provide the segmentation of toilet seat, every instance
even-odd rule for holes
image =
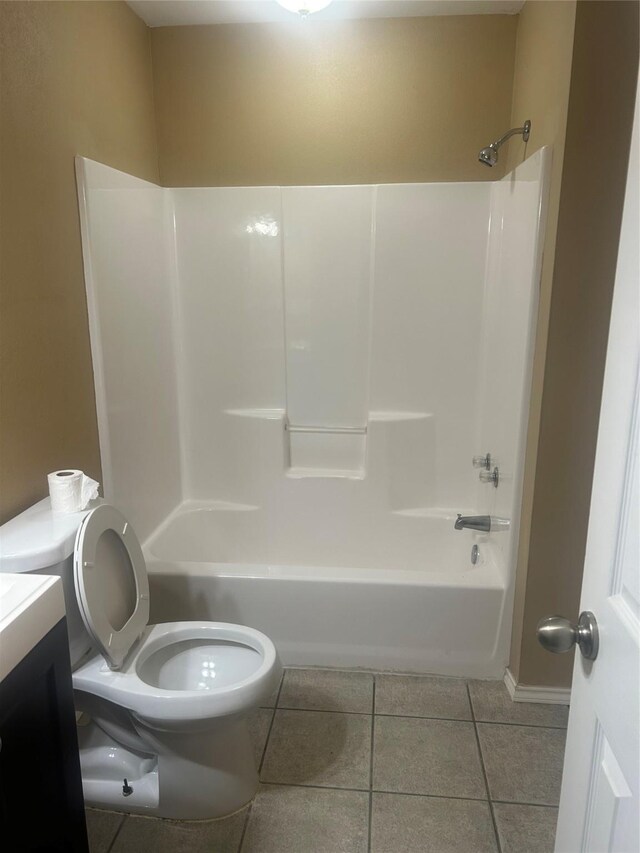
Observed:
[[[145,561],[140,544],[132,527],[118,510],[106,503],[88,512],[77,531],[74,553],[74,581],[80,613],[88,633],[112,669],[120,668],[125,658],[148,624],[149,612],[149,587]]]
[[[147,626],[139,642],[120,670],[114,671],[106,668],[100,654],[94,657],[73,672],[73,688],[95,695],[128,709],[141,719],[170,728],[184,726],[185,722],[204,720],[239,713],[256,706],[271,693],[280,677],[281,669],[275,648],[270,639],[256,629],[228,623],[186,621]],[[145,668],[156,653],[189,641],[194,642],[194,648],[206,644],[235,645],[256,651],[256,668],[239,674],[238,680],[228,679],[219,687],[188,689],[166,689],[144,680]]]

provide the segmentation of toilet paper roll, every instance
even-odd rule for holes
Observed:
[[[51,507],[54,512],[71,513],[79,511],[85,508],[90,500],[97,498],[99,483],[88,477],[81,470],[64,469],[48,474],[49,493],[51,500]]]

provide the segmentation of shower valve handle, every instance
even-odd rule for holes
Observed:
[[[499,484],[499,469],[495,466],[492,471],[486,470],[480,471],[479,476],[480,481],[484,483],[492,483],[496,489]]]
[[[488,453],[484,456],[480,455],[474,456],[473,455],[472,462],[474,468],[482,468],[488,471],[491,469],[491,455],[492,454]]]

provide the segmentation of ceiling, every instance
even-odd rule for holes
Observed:
[[[128,5],[151,27],[238,23],[286,23],[296,19],[295,15],[281,7],[275,0],[128,0]],[[312,16],[312,20],[341,20],[359,18],[409,17],[443,15],[496,14],[517,14],[524,4],[524,0],[334,0],[328,7]]]

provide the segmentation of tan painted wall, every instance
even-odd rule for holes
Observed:
[[[496,179],[496,172],[479,164],[474,153],[506,129],[510,119],[516,16],[462,16],[307,23],[160,28],[151,31],[162,184],[171,186],[266,185],[468,180]]]
[[[540,292],[526,457],[518,566],[517,570],[510,668],[517,680],[519,675],[527,574],[528,552],[538,438],[556,239],[572,61],[576,4],[573,0],[527,0],[519,16],[517,35],[511,124],[517,126],[528,118],[532,120],[532,134],[528,145],[517,139],[509,141],[507,171],[543,145],[552,145],[553,155],[548,212]]]
[[[564,162],[559,199],[557,233],[550,295],[548,291],[550,265],[547,257],[542,311],[549,302],[549,322],[541,325],[538,342],[541,349],[546,338],[546,360],[538,355],[528,457],[528,496],[532,509],[528,542],[521,542],[512,666],[520,683],[569,686],[573,656],[550,656],[536,643],[535,625],[542,616],[560,612],[574,619],[578,613],[603,375],[638,70],[638,3],[612,0],[582,0],[577,4]],[[542,29],[529,44],[530,52],[546,58],[548,54],[548,38]],[[522,22],[531,10],[533,16],[544,13],[524,8]]]
[[[100,470],[92,371],[89,345],[73,157],[79,153],[154,181],[158,176],[148,29],[123,2],[1,2],[0,7],[1,116],[0,139],[0,261],[1,265],[0,354],[0,523],[47,493],[46,472],[66,466],[79,467],[98,478]]]

